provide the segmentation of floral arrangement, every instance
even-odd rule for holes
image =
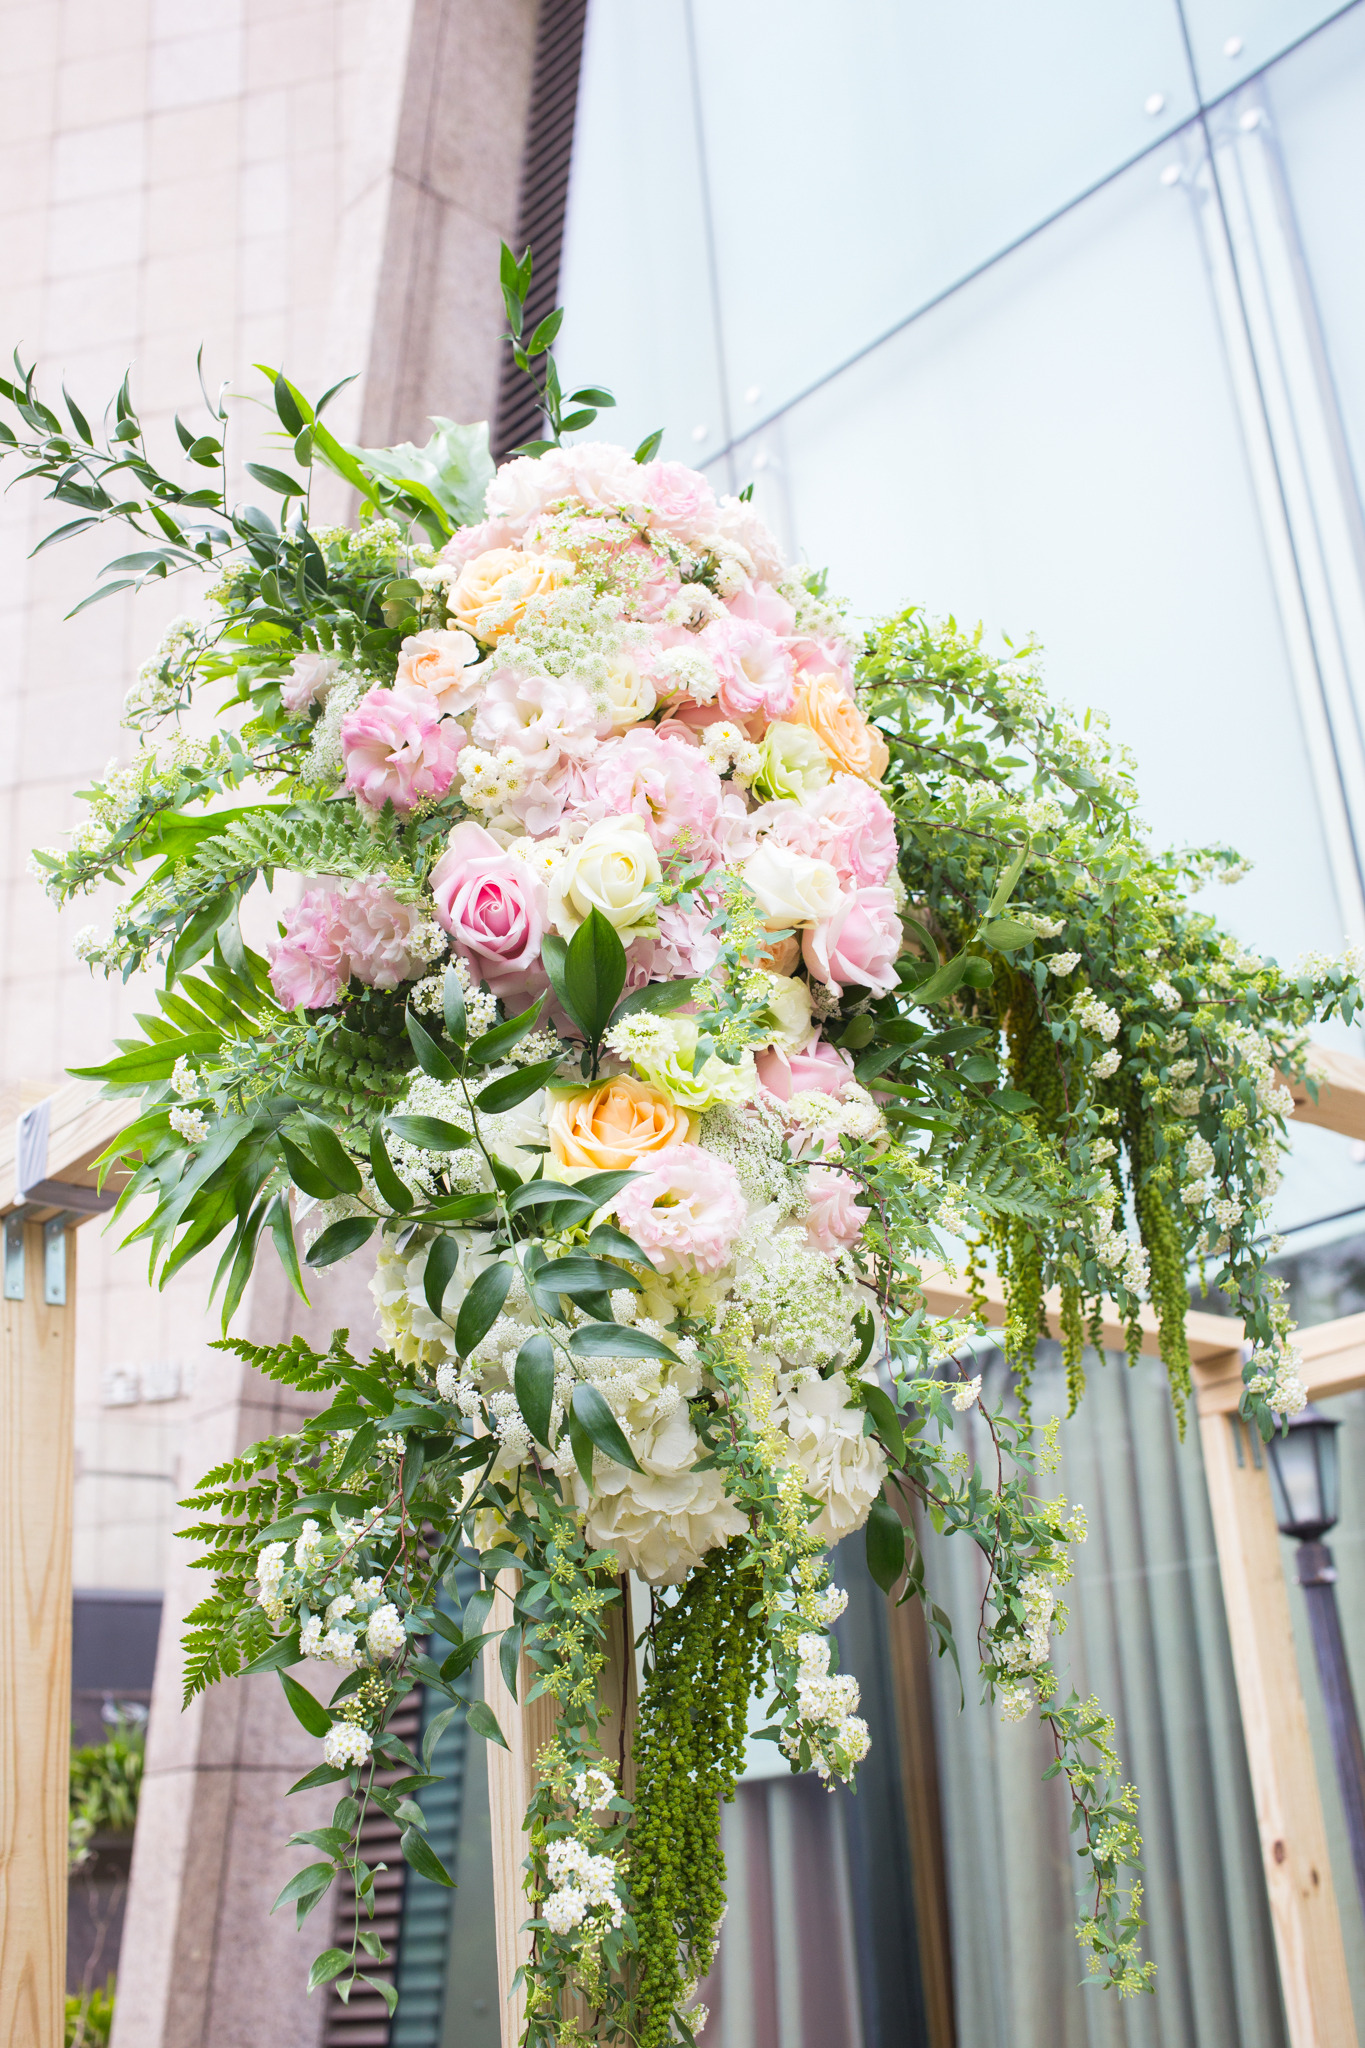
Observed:
[[[1028,1373],[1054,1285],[1073,1407],[1111,1294],[1137,1348],[1150,1298],[1183,1427],[1187,1268],[1211,1266],[1253,1339],[1242,1406],[1264,1431],[1303,1402],[1288,1317],[1259,1238],[1309,1020],[1358,1007],[1355,962],[1311,962],[1288,974],[1225,937],[1188,894],[1239,869],[1227,849],[1159,855],[1144,840],[1123,754],[1045,696],[1025,648],[1002,659],[914,610],[866,628],[784,555],[752,507],[657,451],[577,441],[611,395],[561,391],[551,352],[559,316],[523,333],[530,262],[504,252],[503,285],[516,361],[537,381],[549,436],[494,470],[483,431],[439,420],[426,448],[350,449],[282,373],[268,373],[290,469],[246,463],[280,514],[229,504],[226,406],[206,392],[207,432],[176,422],[191,481],[153,462],[125,384],[98,439],[69,398],[70,432],[21,369],[0,440],[77,513],[60,535],[121,517],[146,540],[87,598],[198,566],[216,569],[207,615],[173,625],[127,699],[135,752],[88,794],[89,822],[35,862],[58,901],[112,879],[129,884],[108,934],[83,933],[80,950],[108,973],[165,967],[141,1036],[92,1073],[141,1107],[108,1156],[129,1173],[117,1207],[163,1277],[215,1243],[225,1330],[267,1241],[293,1279],[372,1246],[379,1349],[229,1346],[318,1397],[318,1414],[205,1477],[194,1535],[215,1586],[191,1618],[187,1686],[273,1668],[324,1759],[300,1784],[339,1786],[332,1826],[294,1837],[317,1853],[280,1895],[303,1922],[341,1873],[357,1891],[354,1939],[312,1966],[345,1995],[381,1951],[357,1831],[369,1800],[393,1813],[413,1867],[445,1883],[417,1802],[448,1715],[501,1742],[496,1713],[461,1681],[488,1642],[515,1697],[552,1696],[559,1715],[527,1821],[526,2042],[694,2040],[723,1903],[718,1807],[733,1792],[753,1697],[792,1768],[850,1781],[869,1744],[855,1676],[840,1669],[828,1548],[861,1528],[877,1583],[924,1606],[939,1651],[958,1650],[925,1585],[919,1525],[974,1538],[989,1564],[977,1649],[982,1682],[1006,1715],[1042,1714],[1075,1808],[1087,1965],[1121,1993],[1143,1989],[1135,1808],[1098,1703],[1063,1697],[1052,1651],[1082,1512],[1044,1492],[1060,1422],[1033,1429]],[[997,1457],[983,1472],[955,1446],[954,1417],[978,1401],[987,1264],[1004,1280],[1016,1402],[986,1419]],[[610,1627],[634,1577],[647,1674],[626,1775],[601,1743]],[[921,1265],[963,1258],[980,1315],[945,1325],[926,1314]],[[446,1698],[419,1759],[386,1730],[391,1708],[418,1682]],[[318,464],[359,494],[358,525],[325,528],[309,516]],[[285,876],[264,956],[243,941],[241,903]],[[217,688],[225,720],[207,741],[179,729],[184,707]],[[303,1659],[335,1668],[328,1707],[288,1672]],[[449,1603],[461,1559],[482,1577],[458,1614]],[[489,1629],[497,1578],[513,1590],[511,1624]]]

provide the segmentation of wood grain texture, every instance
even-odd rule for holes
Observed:
[[[1289,1604],[1264,1454],[1239,1419],[1217,1410],[1199,1416],[1204,1463],[1288,2030],[1292,2048],[1355,2048],[1357,2039],[1321,1805],[1295,1651]]]
[[[523,1653],[518,1672],[518,1700],[513,1699],[502,1677],[496,1640],[483,1651],[483,1696],[493,1709],[508,1745],[507,1750],[490,1741],[487,1753],[502,2048],[517,2048],[525,2023],[524,1989],[508,1994],[517,1969],[531,1957],[531,1936],[522,1929],[529,1912],[521,1884],[526,1845],[523,1821],[537,1784],[536,1757],[554,1733],[558,1710],[548,1695],[523,1705],[536,1674]],[[634,1779],[631,1740],[638,1707],[628,1588],[625,1581],[625,1606],[611,1610],[608,1663],[602,1678],[602,1695],[607,1711],[601,1731],[603,1752],[618,1759],[627,1796],[633,1793]],[[511,1574],[501,1574],[486,1628],[501,1631],[512,1623]],[[575,2000],[571,2013],[585,2026],[591,2018],[587,2008]]]
[[[1308,1052],[1308,1072],[1317,1086],[1318,1100],[1314,1102],[1305,1083],[1286,1081],[1294,1100],[1293,1116],[1296,1120],[1321,1126],[1356,1139],[1365,1139],[1365,1059],[1342,1052],[1314,1045]]]
[[[68,1233],[68,1307],[44,1305],[42,1229],[30,1224],[24,1232],[28,1284],[24,1301],[4,1301],[0,1347],[0,2041],[8,2048],[61,2048],[64,2032],[72,1584],[71,1550],[74,1398],[75,1238]]]

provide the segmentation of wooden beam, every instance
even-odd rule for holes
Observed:
[[[517,1969],[531,1957],[531,1937],[522,1927],[530,1912],[522,1887],[526,1812],[539,1783],[536,1761],[543,1746],[552,1739],[557,1717],[556,1704],[547,1694],[524,1704],[537,1674],[523,1652],[518,1673],[518,1697],[514,1700],[502,1676],[498,1642],[489,1643],[483,1651],[483,1690],[507,1741],[507,1748],[488,1742],[488,1775],[493,1866],[493,1882],[502,2048],[518,2048],[526,2022],[525,1988],[510,1989]],[[624,1603],[609,1611],[608,1663],[601,1680],[608,1713],[601,1730],[603,1752],[618,1762],[620,1785],[632,1797],[634,1784],[631,1738],[639,1706],[628,1581],[623,1581]],[[490,1631],[507,1629],[513,1618],[510,1572],[499,1576],[495,1598],[486,1626]],[[591,2013],[584,2002],[574,1997],[567,2014],[590,2031]]]
[[[1314,1103],[1306,1084],[1283,1077],[1294,1098],[1294,1120],[1321,1126],[1357,1140],[1365,1140],[1365,1059],[1314,1044],[1309,1051],[1308,1070],[1318,1087],[1318,1101]]]
[[[1225,1607],[1291,2048],[1355,2048],[1357,2038],[1322,1810],[1293,1638],[1289,1602],[1263,1449],[1256,1434],[1223,1405],[1225,1388],[1240,1383],[1240,1351],[1196,1366],[1202,1448]]]
[[[135,1114],[136,1104],[129,1098],[102,1099],[98,1082],[73,1081],[51,1093],[45,1180],[67,1183],[93,1193],[98,1177],[91,1164]],[[16,1180],[16,1123],[11,1121],[0,1129],[0,1214],[19,1205],[22,1198]],[[35,1216],[58,1213],[62,1203],[45,1199],[32,1205]],[[118,1190],[126,1176],[112,1175],[106,1178],[105,1188]]]
[[[1192,1310],[1186,1314],[1186,1335],[1193,1360],[1220,1358],[1242,1342],[1242,1325],[1239,1320]],[[965,1282],[942,1267],[925,1264],[920,1273],[930,1314],[945,1317],[971,1313],[971,1299]],[[1006,1311],[1004,1286],[998,1276],[990,1275],[983,1280],[987,1322],[995,1327],[1003,1326]],[[1103,1302],[1103,1330],[1105,1347],[1120,1351],[1126,1348],[1127,1330],[1113,1301]],[[1160,1354],[1157,1319],[1150,1307],[1141,1310],[1142,1348],[1144,1354]],[[1044,1303],[1050,1335],[1060,1335],[1060,1292],[1054,1288],[1045,1297]]]
[[[66,1280],[64,1304],[45,1301],[43,1228],[29,1222],[23,1227],[25,1286],[22,1299],[4,1299],[0,1348],[0,2040],[9,2048],[60,2048],[64,2039],[72,1582],[71,1525],[74,1429],[75,1236],[65,1232]]]

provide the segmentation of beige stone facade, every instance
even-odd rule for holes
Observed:
[[[53,403],[63,382],[94,418],[128,369],[149,441],[165,464],[176,459],[172,414],[207,425],[193,365],[201,344],[208,388],[260,394],[259,363],[279,365],[307,392],[359,371],[328,417],[345,440],[426,439],[425,416],[488,417],[496,392],[497,244],[515,225],[536,16],[532,0],[37,0],[0,6],[0,340],[40,365],[40,390]],[[0,847],[0,1108],[6,1116],[75,1067],[102,1059],[136,1010],[153,1008],[150,986],[95,980],[71,952],[75,931],[110,916],[99,896],[58,915],[26,869],[30,847],[57,842],[79,815],[74,793],[132,745],[119,723],[123,694],[169,618],[198,609],[199,593],[185,578],[62,619],[125,542],[122,532],[89,535],[30,559],[34,543],[66,516],[23,487],[0,501]],[[317,2037],[321,2002],[301,2003],[306,1942],[264,1912],[292,1858],[275,1792],[317,1756],[281,1713],[273,1681],[178,1717],[174,1656],[163,1653],[119,1996],[119,2048],[298,2048]],[[204,1467],[271,1426],[276,1393],[209,1348],[217,1327],[202,1309],[208,1275],[196,1266],[156,1293],[137,1249],[118,1254],[96,1225],[82,1234],[78,1307],[75,1585],[167,1591],[163,1650],[196,1586],[170,1552],[175,1502]],[[238,1323],[262,1339],[282,1334],[294,1311],[274,1272],[256,1281]],[[231,449],[238,476],[272,418],[240,404]],[[363,1298],[334,1319],[360,1322]],[[331,1328],[321,1301],[312,1328]]]

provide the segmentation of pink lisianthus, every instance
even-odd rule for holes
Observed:
[[[425,924],[427,939],[435,936],[418,906],[402,903],[380,882],[366,879],[353,882],[342,890],[310,889],[286,917],[284,938],[267,948],[272,988],[285,1009],[328,1007],[352,977],[369,986],[390,991],[424,973],[432,952],[420,933]]]
[[[596,751],[597,714],[587,690],[573,679],[528,675],[511,668],[500,670],[487,681],[470,732],[475,744],[493,753],[510,747],[521,756],[528,778],[545,778],[566,759],[589,760]]]
[[[760,582],[729,599],[728,608],[734,617],[755,621],[767,628],[771,632],[784,639],[792,633],[795,625],[795,614],[792,606],[770,583]]]
[[[831,1256],[855,1244],[872,1210],[856,1201],[856,1181],[844,1170],[827,1167],[813,1167],[806,1172],[807,1211],[804,1219],[806,1235],[813,1246]]]
[[[792,707],[795,689],[792,657],[783,642],[760,622],[727,616],[713,620],[699,636],[699,643],[712,660],[719,680],[717,703],[728,718],[745,719],[760,713],[766,722],[782,718]]]
[[[849,694],[853,695],[852,652],[845,642],[833,637],[806,637],[795,638],[789,643],[795,666],[798,682],[829,673],[837,674]]]
[[[481,554],[514,545],[518,536],[512,526],[502,519],[486,519],[475,525],[458,529],[442,549],[439,558],[442,563],[461,569]]]
[[[390,689],[376,684],[342,720],[341,737],[346,770],[346,786],[366,806],[377,811],[390,801],[397,812],[408,813],[426,798],[443,796],[449,788],[467,735],[457,724],[443,718],[430,692],[416,685],[400,683]]]
[[[286,711],[296,716],[325,697],[340,664],[338,659],[311,649],[306,649],[294,657],[290,674],[281,684],[281,704]]]
[[[450,934],[456,952],[495,995],[512,997],[536,992],[545,985],[539,950],[545,930],[546,891],[544,882],[520,859],[503,849],[483,826],[465,819],[450,832],[446,851],[433,869],[430,880],[438,923]]]
[[[722,1267],[747,1217],[747,1205],[733,1166],[702,1147],[686,1143],[669,1146],[658,1155],[658,1167],[629,1184],[616,1199],[616,1213],[621,1225],[663,1272],[692,1268],[710,1273]]]
[[[754,563],[756,572],[762,579],[773,580],[783,575],[785,566],[781,550],[770,530],[749,504],[732,495],[722,498],[716,524],[717,534],[743,547]]]
[[[849,984],[865,987],[877,996],[885,996],[897,985],[896,961],[904,939],[892,892],[887,888],[870,887],[846,893],[829,918],[802,933],[802,951],[810,976],[840,991]]]
[[[840,772],[818,793],[808,811],[813,844],[803,849],[831,862],[844,882],[864,886],[882,886],[896,865],[898,852],[894,816],[884,798],[861,777]]]
[[[599,757],[595,779],[596,794],[607,815],[622,816],[632,812],[640,816],[656,849],[682,851],[689,857],[711,859],[716,851],[716,829],[722,805],[722,785],[715,767],[697,747],[680,738],[660,737],[656,731],[641,727],[629,731]]]
[[[640,474],[641,501],[649,512],[651,525],[662,528],[683,541],[692,541],[714,530],[718,509],[712,487],[702,475],[680,463],[655,459],[643,467]]]
[[[761,1086],[784,1102],[794,1095],[819,1092],[837,1096],[854,1076],[853,1063],[848,1054],[816,1036],[801,1052],[787,1054],[771,1049],[756,1055],[756,1067]]]

